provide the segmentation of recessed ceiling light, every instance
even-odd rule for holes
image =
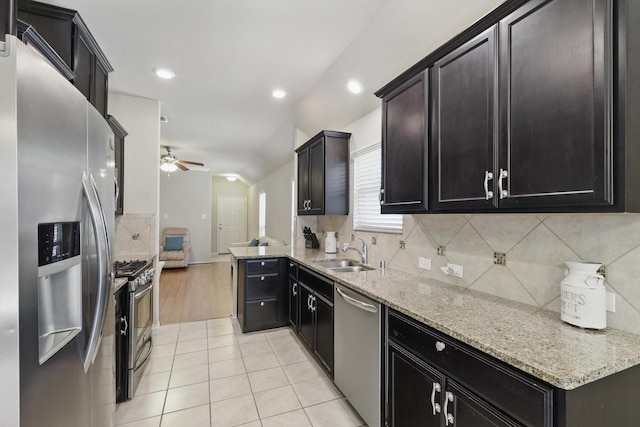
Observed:
[[[349,91],[354,94],[359,94],[363,92],[363,87],[362,83],[357,80],[353,79],[351,79],[350,81],[349,79],[347,86]]]
[[[276,89],[272,91],[272,96],[279,99],[284,98],[287,94],[287,92],[281,89]]]
[[[175,77],[175,73],[168,69],[164,68],[155,68],[154,71],[157,77],[164,79],[172,79]]]

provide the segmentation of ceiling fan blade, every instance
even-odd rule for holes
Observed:
[[[176,161],[175,164],[178,168],[184,171],[188,171],[189,169],[178,161]]]
[[[189,164],[199,166],[204,166],[204,163],[198,162],[189,161],[185,160],[180,160],[178,161],[185,164]]]

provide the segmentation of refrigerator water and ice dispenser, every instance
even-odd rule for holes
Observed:
[[[80,251],[81,243],[79,222],[38,223],[38,311],[39,361],[41,365],[55,354],[76,336],[81,331],[82,325],[82,267]]]

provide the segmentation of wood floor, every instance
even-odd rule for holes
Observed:
[[[163,269],[160,278],[160,324],[166,324],[190,322],[232,316],[232,274],[230,262],[213,262],[208,264],[193,264],[184,269]]]

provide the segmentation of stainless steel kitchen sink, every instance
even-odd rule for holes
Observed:
[[[347,259],[336,259],[332,260],[326,260],[314,261],[314,263],[336,272],[357,272],[367,270],[371,270],[375,269],[366,265],[361,264],[356,261],[351,260]]]
[[[314,261],[314,263],[329,269],[347,267],[359,265],[352,260],[346,259],[333,259],[331,260],[326,260]]]
[[[372,270],[375,268],[363,265],[351,265],[353,266],[342,267],[338,267],[330,268],[330,270],[337,272],[356,272]]]

